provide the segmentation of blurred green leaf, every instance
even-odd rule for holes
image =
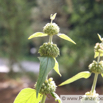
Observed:
[[[49,35],[41,32],[37,32],[33,34],[27,39],[31,39],[35,37],[43,37]]]
[[[55,63],[54,70],[61,76],[59,69],[59,65],[56,59],[54,57]]]
[[[61,33],[57,34],[57,36],[59,36],[61,38],[71,42],[75,44],[76,44],[71,38],[64,34],[59,34]]]
[[[103,73],[101,73],[102,78],[103,77]]]
[[[53,16],[51,13],[50,18],[52,20],[52,22],[55,18],[57,14],[56,12]]]
[[[53,68],[55,64],[55,60],[51,57],[39,57],[40,63],[40,67],[39,76],[37,81],[36,90],[36,94],[38,97],[38,94],[43,83],[46,79],[47,76],[51,69],[53,69]]]
[[[42,96],[39,92],[38,97],[37,99],[36,96],[36,90],[35,89],[27,88],[26,88],[22,90],[21,89],[20,93],[19,93],[14,101],[14,103],[39,103],[41,101],[42,97]]]
[[[64,85],[69,84],[79,79],[84,78],[86,79],[90,77],[91,73],[88,71],[83,71],[85,72],[81,72],[67,80],[59,85],[60,86]]]
[[[100,35],[98,34],[97,34],[101,42],[101,40],[102,40]]]
[[[99,56],[99,52],[95,52],[94,58],[98,57]],[[100,53],[100,57],[103,56],[103,53]],[[103,52],[102,50],[101,52]]]

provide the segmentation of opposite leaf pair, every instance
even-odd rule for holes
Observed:
[[[44,32],[38,32],[31,35],[28,39],[31,39],[36,37],[40,37],[49,36],[49,42],[52,43],[52,36],[55,35],[59,36],[61,38],[71,42],[75,44],[76,44],[71,38],[64,34],[58,32],[60,31],[59,27],[56,23],[52,23],[53,19],[54,20],[56,16],[56,12],[55,14],[50,16],[51,22],[51,23],[48,23],[44,26],[43,31]]]

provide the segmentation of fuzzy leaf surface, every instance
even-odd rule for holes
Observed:
[[[46,78],[48,74],[51,70],[51,68],[52,70],[55,64],[55,60],[51,57],[39,57],[40,63],[40,67],[39,76],[37,81],[36,90],[36,94],[38,97],[38,94],[42,85],[46,79]]]
[[[54,70],[61,76],[59,69],[59,65],[56,59],[54,57],[55,63]]]
[[[37,32],[33,34],[27,39],[31,39],[37,37],[42,37],[47,36],[49,35],[41,32]]]
[[[54,92],[51,93],[51,94],[55,99],[55,101],[58,101],[59,103],[63,103],[62,102],[59,96]]]
[[[103,73],[101,73],[102,78],[103,77]]]
[[[38,97],[37,99],[36,96],[36,90],[35,89],[27,88],[26,88],[22,90],[21,89],[20,93],[19,93],[14,101],[14,103],[39,103],[41,101],[42,97],[42,96],[39,92]]]
[[[64,34],[59,33],[59,34],[56,35],[59,36],[61,38],[71,42],[75,44],[76,44],[71,38]]]
[[[101,42],[102,40],[102,39],[100,35],[98,34],[97,34],[100,40]]]
[[[94,58],[98,57],[99,56],[99,52],[95,52]],[[103,51],[101,51],[102,53],[100,53],[100,57],[102,57],[103,56]]]
[[[53,16],[51,13],[50,19],[53,20],[54,20],[57,14],[56,12]]]
[[[91,73],[88,71],[83,71],[85,72],[81,72],[72,77],[59,85],[60,86],[64,85],[69,84],[79,79],[84,78],[86,79],[90,77]]]

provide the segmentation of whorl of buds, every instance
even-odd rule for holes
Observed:
[[[103,61],[101,61],[98,63],[95,61],[93,61],[89,66],[89,70],[93,73],[99,73],[97,74],[103,73]]]
[[[99,94],[94,91],[94,92],[93,94],[90,90],[90,92],[86,92],[81,101],[83,101],[80,103],[99,103]]]
[[[49,35],[54,35],[58,34],[60,30],[58,25],[55,23],[48,23],[44,26],[43,31],[43,32]]]
[[[94,48],[95,52],[103,53],[103,43],[96,43],[95,47]]]
[[[55,57],[57,57],[59,54],[59,49],[56,44],[46,43],[45,43],[41,46],[40,47],[38,53],[40,53],[40,56]]]
[[[46,94],[51,94],[51,93],[56,91],[56,87],[57,87],[54,81],[53,82],[53,78],[50,78],[46,80],[42,85],[41,90],[40,88],[40,93],[43,94],[48,95]],[[36,85],[35,86],[36,88]]]

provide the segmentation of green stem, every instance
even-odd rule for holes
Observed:
[[[52,39],[53,37],[51,34],[49,37],[49,42],[52,43]]]
[[[94,79],[91,91],[93,93],[96,87],[96,85],[98,77],[98,73],[95,73]],[[99,63],[100,59],[100,52],[97,60],[97,63]]]
[[[45,103],[46,97],[46,95],[43,95],[41,102],[41,103]]]
[[[99,63],[100,59],[100,52],[97,60],[97,63]]]
[[[92,87],[91,92],[93,93],[96,87],[96,86],[98,75],[96,72],[95,75]]]
[[[52,23],[53,19],[52,21],[51,19],[51,25]]]

